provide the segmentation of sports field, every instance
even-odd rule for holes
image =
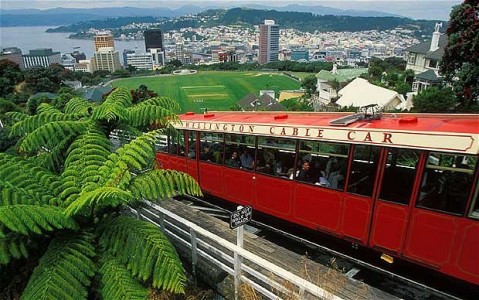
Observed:
[[[132,89],[136,89],[142,84],[146,85],[149,89],[155,91],[161,96],[166,96],[178,101],[180,105],[181,112],[191,111],[198,112],[202,112],[205,107],[209,110],[228,110],[239,100],[250,93],[258,95],[260,90],[275,90],[277,99],[281,90],[286,90],[299,89],[301,84],[288,77],[280,74],[272,73],[248,72],[198,72],[197,74],[189,75],[165,75],[146,77],[128,78],[124,78],[116,80],[111,84],[115,87],[122,86]]]

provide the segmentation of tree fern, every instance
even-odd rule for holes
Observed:
[[[164,125],[168,122],[174,123],[179,121],[179,118],[170,110],[164,108],[160,106],[142,105],[138,105],[128,109],[129,123],[133,126],[142,126],[155,124],[159,124]]]
[[[62,112],[53,106],[47,103],[41,103],[38,107],[36,112],[38,113],[36,114],[61,114]]]
[[[66,215],[70,216],[81,213],[85,214],[89,213],[89,209],[90,209],[96,205],[103,207],[106,205],[110,207],[115,207],[121,204],[126,204],[132,202],[133,200],[132,194],[126,191],[117,188],[111,187],[102,187],[96,189],[92,191],[84,192],[80,193],[79,197],[74,202],[69,205],[65,211]]]
[[[110,122],[115,121],[128,121],[128,114],[126,108],[132,105],[132,101],[131,96],[129,90],[125,88],[119,87],[112,92],[102,104],[94,109],[92,116],[93,120]]]
[[[0,265],[5,265],[9,263],[12,259],[28,258],[27,241],[26,237],[18,235],[9,234],[7,235],[0,236]]]
[[[61,143],[66,139],[69,139],[86,131],[91,124],[90,122],[57,121],[59,122],[54,122],[43,125],[36,129],[24,139],[20,146],[20,150],[29,153],[37,151],[41,149],[50,149]]]
[[[51,242],[46,252],[39,261],[39,265],[35,268],[26,288],[23,293],[21,299],[32,299],[36,300],[43,299],[87,299],[88,293],[88,288],[95,271],[95,266],[92,260],[95,256],[95,250],[92,244],[93,238],[92,234],[82,234],[58,237]]]
[[[147,105],[159,106],[164,108],[173,112],[177,112],[179,110],[179,106],[178,102],[171,99],[167,97],[154,97],[139,103],[137,106],[149,106]]]
[[[153,201],[170,197],[180,194],[187,194],[196,196],[200,196],[202,195],[200,187],[194,178],[187,174],[172,170],[152,170],[141,174],[133,178],[129,187],[134,196]]]
[[[100,262],[99,274],[100,286],[100,292],[102,299],[107,300],[125,299],[126,300],[147,299],[148,294],[148,290],[141,285],[136,279],[132,278],[131,273],[127,270],[125,266],[120,263],[113,257],[108,255],[104,255]]]
[[[118,259],[118,261],[125,265],[135,277],[143,281],[147,281],[151,280],[154,287],[164,289],[176,293],[184,291],[184,286],[186,279],[185,273],[180,260],[174,248],[162,232],[152,224],[136,219],[129,217],[117,217],[106,221],[100,228],[101,233],[100,240],[100,244],[104,251],[110,253]]]
[[[37,234],[41,234],[44,232],[60,229],[77,229],[78,227],[76,223],[72,219],[65,215],[61,209],[55,207],[49,206],[23,205],[7,205],[5,206],[0,206],[0,230],[4,233],[4,228],[12,232],[19,233],[24,235]]]
[[[0,179],[0,206],[18,204],[36,204],[36,205],[49,203],[42,201],[46,198],[42,198],[42,195],[38,193],[32,192],[23,188],[18,187],[8,182],[6,182]]]
[[[21,135],[30,133],[34,131],[41,126],[52,122],[63,121],[72,121],[80,119],[80,115],[69,115],[57,112],[53,113],[47,113],[39,114],[32,116],[25,115],[25,117],[20,121],[14,124],[11,129],[11,135]]]
[[[89,114],[93,107],[92,102],[91,104],[88,100],[78,97],[74,97],[70,101],[69,100],[65,106],[64,111],[67,114],[81,114],[85,115]]]

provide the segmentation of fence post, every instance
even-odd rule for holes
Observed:
[[[234,272],[235,296],[235,300],[239,300],[239,289],[241,282],[241,268],[242,258],[235,250],[234,255]],[[243,241],[244,225],[240,225],[242,226],[237,227],[237,246],[243,248]]]
[[[197,254],[197,240],[196,231],[195,233],[194,229],[190,228],[191,243],[192,267],[192,272],[194,277],[195,283],[196,281],[196,267],[198,255]]]

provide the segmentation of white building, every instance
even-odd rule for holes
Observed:
[[[126,65],[130,65],[140,70],[152,70],[153,68],[153,57],[152,53],[142,53],[139,51],[135,51],[135,53],[132,53],[126,54]]]
[[[75,66],[75,71],[80,71],[84,72],[93,73],[93,68],[92,61],[90,60],[80,60]]]
[[[55,52],[50,48],[43,48],[41,49],[30,50],[28,55],[23,55],[23,64],[26,69],[36,67],[38,66],[47,67],[50,65],[55,63],[60,64],[62,63],[61,55],[60,52]]]

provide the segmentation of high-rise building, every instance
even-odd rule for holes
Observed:
[[[144,31],[145,44],[145,48],[148,53],[150,49],[156,49],[160,48],[163,49],[163,34],[161,30],[159,29],[151,29],[149,30]]]
[[[99,49],[94,53],[93,62],[93,70],[107,70],[111,72],[121,69],[120,58],[118,51],[114,51],[114,47],[104,47]]]
[[[108,32],[100,32],[94,36],[94,42],[95,52],[99,50],[100,48],[109,47],[114,48],[114,40],[112,34]]]
[[[258,60],[259,64],[263,64],[274,61],[278,61],[279,41],[279,26],[275,24],[274,20],[265,20],[264,24],[260,24],[259,29],[260,29],[259,44],[259,51]]]
[[[55,52],[50,48],[42,48],[40,49],[30,50],[28,55],[23,55],[23,64],[26,69],[38,66],[48,67],[50,65],[55,63],[60,64],[62,63],[61,55],[60,52]]]
[[[126,54],[125,66],[126,65],[130,65],[136,68],[136,69],[145,70],[152,70],[153,68],[153,60],[152,53],[143,53],[138,50],[133,53],[130,53]]]

